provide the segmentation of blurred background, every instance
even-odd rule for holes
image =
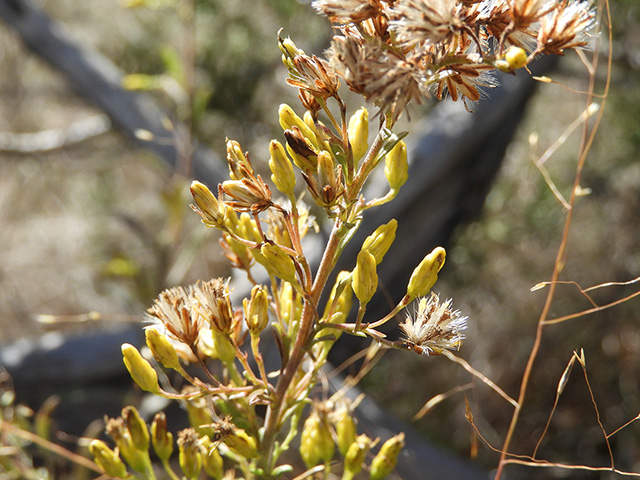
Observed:
[[[63,76],[28,50],[14,30],[0,22],[0,343],[6,346],[21,339],[36,338],[53,329],[72,336],[86,330],[108,330],[124,322],[136,323],[161,289],[228,274],[215,237],[188,208],[188,180],[147,151],[106,122],[100,111],[78,96]],[[238,140],[256,164],[268,159],[268,140],[281,137],[276,111],[280,102],[298,106],[295,90],[286,86],[275,35],[280,28],[308,53],[321,54],[331,35],[328,23],[303,2],[284,0],[265,2],[186,1],[176,6],[171,0],[121,3],[114,0],[48,0],[37,2],[49,16],[64,25],[73,41],[106,57],[125,74],[125,85],[148,93],[191,136],[224,158],[226,137]],[[575,53],[568,54],[548,76],[562,85],[542,84],[531,101],[478,218],[457,226],[449,245],[447,263],[436,288],[470,319],[461,356],[516,398],[547,290],[530,291],[531,287],[550,278],[566,214],[532,160],[549,148],[585,109],[588,84],[593,77],[601,93],[606,79],[606,35],[598,70],[591,75]],[[634,0],[612,0],[613,62],[611,85],[600,129],[589,154],[581,185],[591,191],[577,202],[562,279],[577,281],[583,288],[607,282],[624,282],[640,276],[640,126],[640,5]],[[554,402],[557,384],[574,350],[584,348],[588,376],[604,427],[610,433],[640,413],[640,300],[634,299],[617,307],[547,328],[512,451],[529,454],[541,434]],[[474,387],[452,395],[413,423],[428,439],[491,470],[499,458],[477,438],[465,418],[465,395],[483,437],[499,449],[511,417],[512,406],[446,358],[429,358],[392,350],[362,383],[363,389],[397,417],[409,422],[430,398],[464,384]],[[611,464],[582,371],[574,368],[537,456],[562,463],[604,466]],[[545,165],[559,190],[567,198],[573,183],[580,139],[578,127]],[[617,469],[640,472],[640,430],[635,423],[610,438]],[[53,149],[29,134],[53,130],[64,137],[74,126],[90,122],[103,126],[87,139]],[[575,286],[561,285],[549,315],[557,317],[591,307]],[[524,470],[510,466],[511,478],[610,478],[599,474]],[[607,287],[590,293],[598,304],[606,304],[639,290],[640,284]],[[412,108],[412,122],[429,113],[430,105]],[[55,319],[53,326],[38,320]]]

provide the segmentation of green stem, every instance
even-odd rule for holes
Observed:
[[[310,295],[305,298],[300,326],[290,358],[281,375],[276,386],[273,401],[267,409],[264,432],[260,447],[264,471],[269,475],[275,460],[273,456],[273,446],[281,427],[280,423],[286,396],[289,387],[305,356],[308,342],[313,332],[314,320],[317,315],[316,309],[318,301],[334,264],[339,245],[342,238],[340,225],[336,223],[333,229],[324,252]]]

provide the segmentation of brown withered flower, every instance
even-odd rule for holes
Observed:
[[[481,87],[496,87],[497,81],[485,71],[492,67],[480,64],[474,65],[467,65],[457,64],[455,65],[450,65],[442,69],[437,75],[443,77],[436,83],[435,90],[435,96],[439,99],[444,98],[447,94],[455,101],[461,98],[476,102],[481,98],[482,94]]]
[[[418,64],[420,60],[407,59],[399,53],[384,47],[379,39],[365,39],[356,31],[352,29],[345,29],[345,35],[334,37],[331,47],[327,53],[334,69],[345,81],[351,90],[364,96],[367,100],[372,101],[381,108],[383,112],[391,114],[394,119],[398,118],[409,102],[413,100],[420,104],[424,92],[421,86],[424,82],[424,73]]]
[[[169,339],[173,344],[180,357],[187,361],[192,362],[204,357],[199,344],[210,329],[203,319],[193,308],[190,290],[186,290],[182,287],[174,287],[161,292],[147,312],[151,323],[147,328],[155,328],[166,334]]]
[[[327,61],[314,56],[311,57],[304,54],[293,55],[292,61],[295,69],[290,71],[290,77],[286,81],[288,84],[305,91],[315,97],[325,99],[336,96],[340,85],[338,78],[335,74]]]
[[[192,286],[191,293],[193,307],[210,327],[213,331],[225,336],[230,336],[235,328],[235,318],[229,294],[229,281],[221,278],[217,278],[206,282],[199,282]]]
[[[390,18],[389,27],[396,35],[398,43],[404,46],[410,46],[420,43],[426,43],[432,45],[448,41],[461,30],[462,26],[460,15],[461,4],[456,0],[406,0],[396,4],[390,11]]]
[[[377,16],[380,12],[382,3],[378,0],[314,0],[311,5],[321,13],[328,17],[331,22],[341,24],[354,23],[358,23]]]
[[[228,180],[223,182],[220,187],[223,193],[233,200],[224,200],[224,204],[239,212],[249,212],[255,214],[263,211],[272,206],[271,195],[271,191],[260,175],[240,179],[238,180]]]
[[[589,31],[595,24],[595,13],[590,9],[591,1],[585,1],[583,2],[564,2],[555,10],[540,19],[540,27],[537,39],[538,44],[536,50],[538,52],[548,54],[558,54],[562,55],[564,50],[574,48],[585,46],[588,41],[587,35]]]

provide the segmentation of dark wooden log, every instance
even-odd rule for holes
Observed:
[[[181,161],[190,160],[193,177],[213,186],[224,180],[226,173],[225,164],[205,146],[195,143],[192,155],[188,152],[184,138],[185,126],[173,120],[174,129],[169,130],[163,120],[170,118],[153,100],[150,96],[143,93],[127,91],[121,85],[122,74],[113,63],[100,54],[83,47],[66,32],[62,25],[52,20],[29,0],[1,0],[0,5],[0,18],[20,36],[25,45],[63,75],[78,94],[108,115],[114,126],[136,144],[155,153],[173,168],[184,167]],[[147,130],[153,134],[153,140],[145,141],[135,134],[139,130]]]

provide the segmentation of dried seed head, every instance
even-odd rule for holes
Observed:
[[[340,24],[357,23],[374,17],[380,14],[381,10],[381,2],[377,0],[316,0],[312,4],[318,11],[328,17],[331,22]]]
[[[183,473],[188,478],[197,478],[202,468],[202,456],[200,450],[200,438],[196,431],[192,428],[188,428],[178,432],[178,438],[177,442],[179,447],[179,463]]]
[[[455,0],[408,0],[396,3],[390,10],[391,20],[389,24],[390,29],[396,34],[397,41],[406,48],[419,43],[434,45],[448,41],[461,29],[462,25],[460,14],[461,4]]]
[[[446,349],[458,350],[464,337],[462,332],[467,326],[467,316],[462,316],[460,311],[451,309],[452,300],[450,299],[440,304],[438,295],[432,292],[430,299],[422,298],[419,303],[417,315],[413,319],[410,315],[400,326],[406,341],[405,345],[418,353],[428,355],[439,354]]]

